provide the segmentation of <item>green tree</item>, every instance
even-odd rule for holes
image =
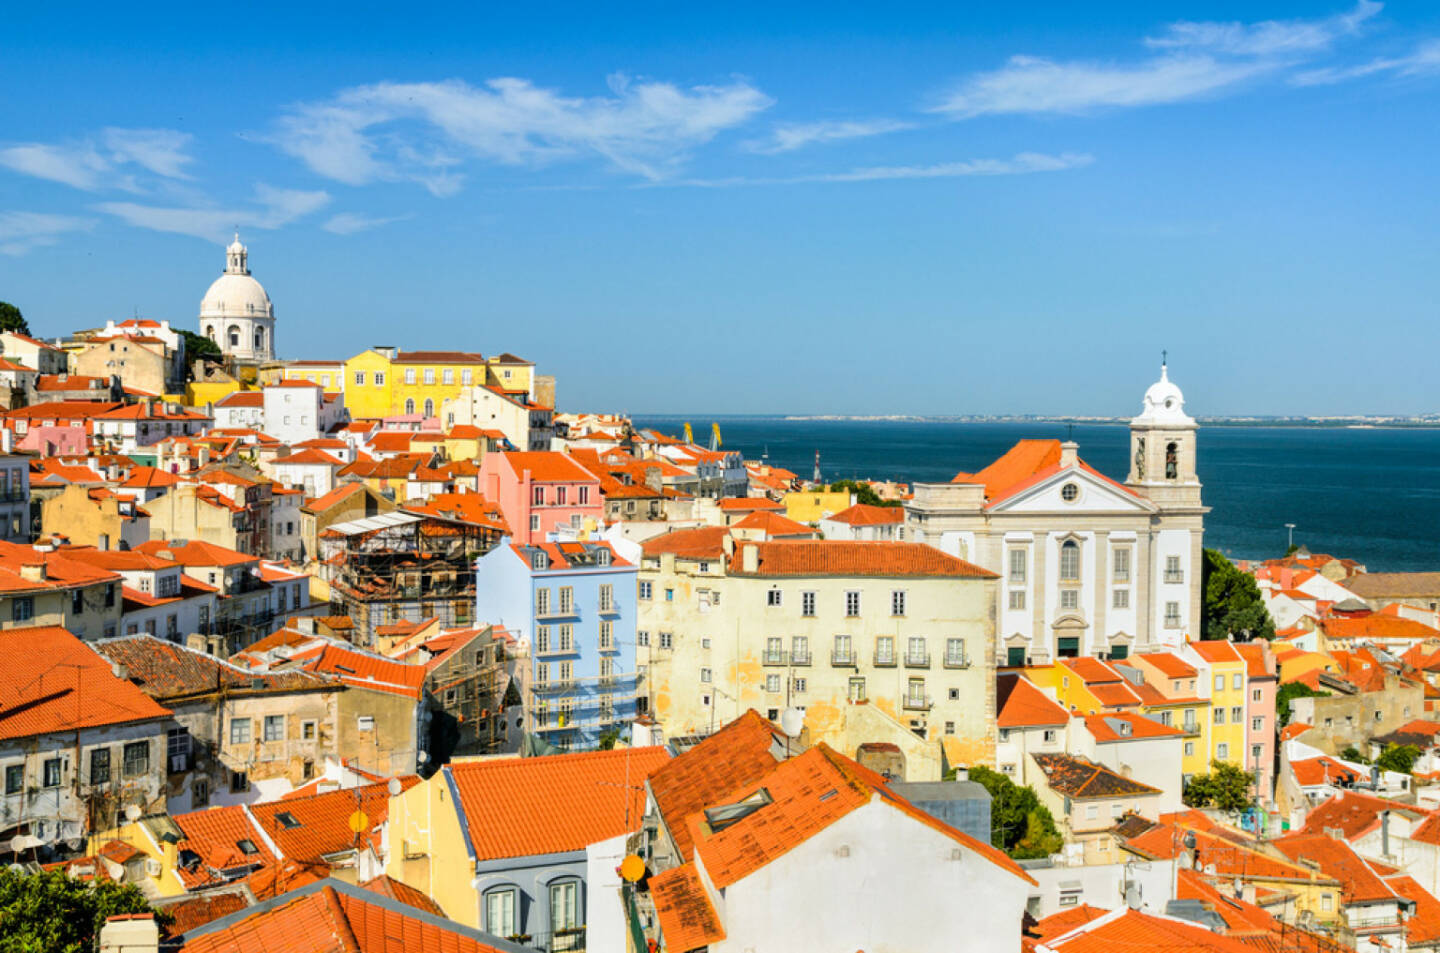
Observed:
[[[19,308],[7,302],[0,301],[0,332],[13,331],[29,336],[31,332]]]
[[[1183,791],[1182,798],[1186,805],[1197,808],[1213,807],[1223,811],[1237,812],[1245,809],[1249,804],[1250,775],[1241,768],[1233,764],[1217,760],[1212,762],[1211,773],[1194,776]]]
[[[1063,845],[1063,840],[1048,809],[1041,803],[1032,788],[1019,786],[1000,773],[981,766],[969,768],[969,779],[983,785],[991,796],[991,843],[1017,859],[1043,858],[1059,851]],[[954,779],[954,770],[946,774],[947,779]]]
[[[1421,751],[1417,747],[1410,745],[1399,745],[1391,743],[1387,745],[1385,749],[1375,761],[1375,765],[1385,770],[1408,774],[1412,773],[1415,761],[1420,757]]]
[[[613,750],[621,737],[621,733],[619,729],[611,729],[602,733],[598,741],[598,750]]]
[[[1279,724],[1282,728],[1289,724],[1292,716],[1291,702],[1296,697],[1328,697],[1330,693],[1322,690],[1314,689],[1300,682],[1288,682],[1280,685],[1277,692],[1276,708]]]
[[[1202,577],[1203,602],[1202,615],[1202,638],[1208,640],[1226,639],[1231,633],[1239,640],[1272,639],[1275,635],[1274,623],[1262,600],[1259,589],[1253,577],[1241,571],[1217,550],[1205,549]]]
[[[1352,745],[1342,751],[1340,755],[1341,760],[1358,763],[1369,764],[1369,759],[1358,749]]]
[[[857,503],[865,505],[893,507],[901,505],[900,501],[882,499],[868,483],[849,479],[843,479],[831,483],[829,487],[830,491],[847,491],[855,494]]]
[[[222,358],[222,352],[216,343],[206,336],[182,329],[178,329],[180,334],[184,341],[187,362],[192,362],[196,359],[202,358],[219,362]]]
[[[87,953],[95,948],[98,931],[108,917],[121,914],[153,912],[136,886],[107,880],[84,881],[73,879],[60,870],[31,875],[5,868],[0,870],[0,951],[22,953]],[[171,919],[161,912],[157,917],[163,926]]]

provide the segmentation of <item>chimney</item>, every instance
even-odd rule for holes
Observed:
[[[13,453],[14,436],[13,431],[8,428],[0,428],[0,452],[7,454]]]
[[[198,456],[199,467],[205,467],[210,461],[210,450],[208,446],[203,446],[199,447]]]
[[[742,572],[749,574],[754,574],[758,572],[758,547],[752,543],[744,546],[741,552],[742,566]]]
[[[728,533],[722,538],[722,550],[726,558],[733,556],[735,547],[735,540],[733,536]]]
[[[40,581],[45,581],[47,577],[46,567],[43,561],[36,562],[24,562],[21,566],[21,574],[22,579],[33,582]]]
[[[159,946],[159,928],[152,914],[123,914],[109,917],[101,928],[99,940],[99,953],[157,953]]]
[[[1075,466],[1078,462],[1078,444],[1070,439],[1061,444],[1060,466],[1062,469]]]
[[[1390,835],[1389,828],[1390,810],[1381,810],[1380,815],[1382,858],[1390,859]]]
[[[961,766],[956,769],[955,781],[960,782],[969,782],[969,773],[968,766]]]

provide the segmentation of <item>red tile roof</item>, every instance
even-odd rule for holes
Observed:
[[[981,484],[985,486],[987,499],[995,500],[1002,498],[1010,487],[1025,481],[1048,468],[1059,464],[1061,453],[1061,442],[1056,439],[1028,439],[1019,441],[1001,457],[976,473],[959,473],[952,479],[952,483]]]
[[[1312,872],[1307,868],[1272,857],[1190,823],[1159,823],[1140,834],[1126,839],[1127,848],[1150,859],[1169,860],[1185,850],[1182,839],[1187,832],[1194,835],[1196,843],[1194,850],[1197,864],[1202,868],[1213,865],[1218,876],[1231,877],[1237,876],[1265,880],[1310,880]]]
[[[302,669],[332,676],[350,686],[406,696],[419,700],[423,694],[426,672],[423,666],[410,665],[348,649],[332,644],[326,644],[318,648],[297,652],[289,658],[299,663]]]
[[[783,540],[770,542],[738,542],[728,571],[733,574],[743,574],[743,552],[748,547],[755,547],[758,557],[757,576],[923,577],[928,576],[986,579],[998,578],[995,573],[952,556],[925,544],[911,542],[822,540],[816,541]]]
[[[1241,657],[1236,651],[1233,644],[1225,640],[1192,640],[1187,643],[1201,658],[1210,663],[1224,663],[1241,661]]]
[[[189,567],[216,567],[258,563],[258,557],[248,555],[200,540],[189,540],[183,545],[175,545],[175,540],[149,540],[135,547],[137,551],[162,556],[168,552],[173,560]]]
[[[650,893],[667,950],[682,953],[717,943],[725,938],[726,934],[718,915],[693,863],[686,863],[649,878]]]
[[[434,900],[421,891],[403,882],[383,874],[360,885],[362,888],[415,908],[423,912],[439,917],[444,917],[443,911]]]
[[[1353,769],[1347,767],[1337,760],[1327,756],[1312,758],[1290,762],[1290,767],[1298,784],[1307,787],[1343,781],[1359,780],[1359,774]]]
[[[719,500],[717,505],[722,512],[749,512],[763,510],[769,510],[778,511],[786,508],[784,503],[764,497],[727,497]],[[656,460],[652,461],[648,460],[639,462],[643,465],[659,466],[663,463],[669,465],[668,461]]]
[[[1047,949],[1062,953],[1111,953],[1147,950],[1169,953],[1255,953],[1255,947],[1241,939],[1213,932],[1207,927],[1187,920],[1149,914],[1133,909],[1123,908],[1078,926],[1067,933],[1044,940]]]
[[[1430,813],[1409,805],[1357,791],[1342,791],[1314,808],[1305,816],[1304,833],[1324,834],[1331,829],[1338,829],[1347,840],[1352,840],[1379,826],[1381,811],[1390,811],[1419,820]]]
[[[895,525],[904,522],[904,509],[898,506],[890,507],[861,504],[855,504],[847,509],[826,518],[831,521],[848,524],[854,526]]]
[[[1419,641],[1432,638],[1440,638],[1440,631],[1415,620],[1389,615],[1376,614],[1360,618],[1334,617],[1321,620],[1320,624],[1327,637],[1334,639],[1373,640],[1391,640],[1406,639]]]
[[[271,461],[272,465],[319,465],[340,467],[345,465],[343,461],[324,451],[315,449],[308,449],[283,457],[277,458]]]
[[[1017,674],[1008,673],[997,676],[997,704],[1000,708],[997,722],[1000,728],[1019,728],[1049,726],[1063,726],[1069,723],[1069,715],[1066,710],[1027,679]]]
[[[1031,756],[1044,774],[1051,789],[1070,798],[1107,798],[1155,795],[1163,793],[1158,789],[1126,777],[1105,766],[1072,755],[1032,753]]]
[[[205,809],[175,816],[174,820],[185,836],[177,845],[182,854],[177,875],[187,889],[227,882],[249,873],[252,868],[273,865],[277,858],[242,806],[232,805]],[[195,855],[195,861],[187,866],[184,854],[187,850]]]
[[[168,718],[171,713],[135,686],[113,675],[110,662],[60,626],[38,626],[0,630],[0,739],[14,739],[40,734]]]
[[[755,511],[733,524],[735,528],[763,531],[768,539],[788,537],[797,537],[816,538],[820,534],[811,527],[774,512],[766,511]]]
[[[567,454],[553,451],[514,451],[499,454],[500,458],[509,466],[518,477],[528,470],[532,482],[597,483],[597,478]]]
[[[647,540],[641,545],[644,556],[656,556],[667,553],[683,559],[718,559],[724,556],[723,546],[725,539],[730,535],[727,527],[704,526],[694,528],[674,530]]]
[[[1341,882],[1343,899],[1348,903],[1391,899],[1396,897],[1395,891],[1378,875],[1374,867],[1358,855],[1345,842],[1322,834],[1294,833],[1270,842],[1274,848],[1298,863],[1301,858],[1314,862],[1323,874]]]
[[[355,493],[363,491],[366,487],[360,482],[347,482],[339,485],[324,495],[306,501],[303,507],[314,513],[321,513]]]
[[[1113,712],[1084,716],[1085,724],[1097,743],[1104,743],[1138,739],[1151,739],[1165,737],[1182,738],[1185,733],[1181,730],[1139,714]]]
[[[323,863],[325,856],[359,847],[387,821],[389,800],[387,782],[252,805],[251,811],[256,823],[263,829],[287,859],[310,864]],[[365,833],[357,834],[350,826],[350,820],[357,811],[365,815]],[[416,776],[406,776],[399,779],[403,791],[420,782]]]
[[[1405,938],[1408,946],[1412,948],[1440,941],[1440,900],[1423,888],[1413,877],[1401,874],[1387,877],[1386,882],[1396,893],[1415,902],[1415,911],[1405,922]]]
[[[453,786],[464,814],[464,824],[476,859],[508,858],[580,850],[588,845],[636,829],[646,802],[641,780],[669,759],[663,747],[640,747],[615,750],[449,764],[442,771]],[[524,798],[514,796],[517,791],[527,792]],[[424,667],[414,666],[424,675]]]
[[[1167,678],[1175,679],[1194,678],[1198,676],[1198,670],[1177,655],[1170,652],[1155,652],[1137,655],[1135,659],[1142,660],[1151,665]]]

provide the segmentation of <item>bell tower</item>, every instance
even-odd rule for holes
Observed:
[[[1131,420],[1130,467],[1127,485],[1156,504],[1167,507],[1201,506],[1201,488],[1196,469],[1196,421],[1185,413],[1183,393],[1168,377],[1168,365],[1162,360],[1160,379],[1145,392],[1141,414]]]

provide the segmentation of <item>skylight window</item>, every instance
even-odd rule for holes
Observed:
[[[301,822],[291,812],[283,811],[276,814],[276,819],[281,826],[287,830],[293,829],[301,826]]]
[[[237,846],[244,855],[254,855],[259,853],[258,848],[252,840],[246,838],[236,842]]]

